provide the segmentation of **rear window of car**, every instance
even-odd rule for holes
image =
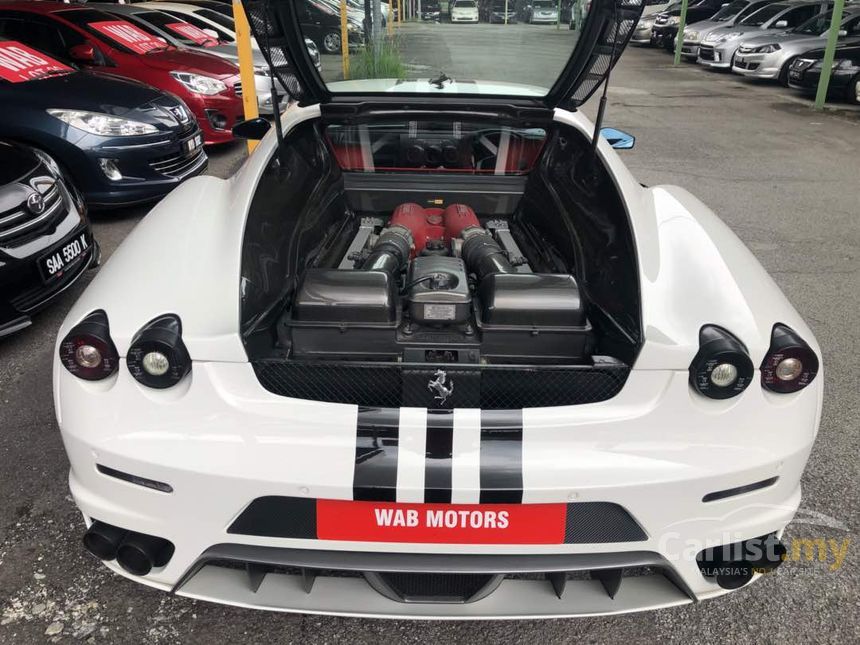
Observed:
[[[784,4],[774,4],[763,7],[740,22],[740,24],[747,26],[760,26],[784,10],[788,8],[788,6]]]
[[[454,8],[476,8],[476,3],[471,0],[456,0],[454,4]]]

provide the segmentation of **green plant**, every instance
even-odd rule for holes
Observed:
[[[377,42],[366,44],[352,61],[351,79],[387,78],[392,79],[405,79],[407,74],[406,67],[402,60],[398,43],[394,37],[383,36]]]

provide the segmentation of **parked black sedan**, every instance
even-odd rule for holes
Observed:
[[[512,24],[517,22],[518,15],[515,0],[488,0],[478,7],[481,20],[485,22],[494,23]]]
[[[836,48],[830,81],[828,87],[828,96],[843,98],[851,103],[860,104],[860,41],[854,41]],[[816,49],[808,52],[796,58],[790,66],[788,76],[789,86],[807,93],[816,93],[820,79],[824,54],[824,49]]]
[[[675,39],[677,35],[680,21],[681,7],[657,14],[652,30],[651,44],[658,47],[663,47],[668,50],[674,50]],[[687,11],[686,24],[690,25],[696,22],[709,19],[722,8],[725,0],[700,0],[697,2],[691,1]]]
[[[39,24],[3,18],[0,23],[0,89],[4,114],[0,120],[0,138],[22,142],[49,153],[72,179],[91,207],[137,203],[160,198],[189,176],[201,173],[207,166],[200,130],[190,111],[179,98],[138,82],[105,74],[79,71],[72,64],[47,55],[34,44],[41,38],[63,38],[60,32],[50,36],[47,24]],[[14,31],[31,39],[29,44],[1,38]]]
[[[42,151],[6,141],[0,141],[0,338],[31,325],[31,316],[78,279],[86,269],[98,264],[99,248],[93,238],[82,198],[64,178],[62,172],[53,159]]]

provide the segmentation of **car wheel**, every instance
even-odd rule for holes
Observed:
[[[330,32],[325,34],[322,40],[322,49],[328,54],[333,54],[340,53],[341,49],[341,37],[339,33],[335,32]]]
[[[789,69],[797,57],[795,56],[786,61],[780,71],[778,78],[779,83],[784,87],[788,87],[788,81]]]
[[[846,99],[849,103],[856,104],[860,104],[860,74],[857,74],[848,85],[846,92]]]

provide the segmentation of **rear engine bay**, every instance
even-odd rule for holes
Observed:
[[[394,390],[416,372],[421,383],[448,378],[446,370],[470,375],[478,392],[483,373],[503,369],[505,379],[530,374],[543,384],[535,370],[606,368],[626,376],[640,339],[635,253],[622,200],[604,167],[589,165],[590,141],[579,131],[550,122],[495,125],[428,119],[346,124],[303,123],[291,132],[260,181],[249,214],[243,249],[242,294],[243,340],[260,377],[267,388],[298,397],[294,387],[281,391],[287,365],[303,368],[305,377],[326,381],[306,396],[344,402],[374,403],[365,397],[331,394],[331,379],[363,378],[350,368],[390,368],[400,376],[390,383]],[[259,373],[278,364],[275,386]],[[422,399],[381,397],[390,403],[428,403]],[[477,396],[465,404],[486,406],[485,396]],[[435,396],[435,404],[445,407],[447,396]]]

